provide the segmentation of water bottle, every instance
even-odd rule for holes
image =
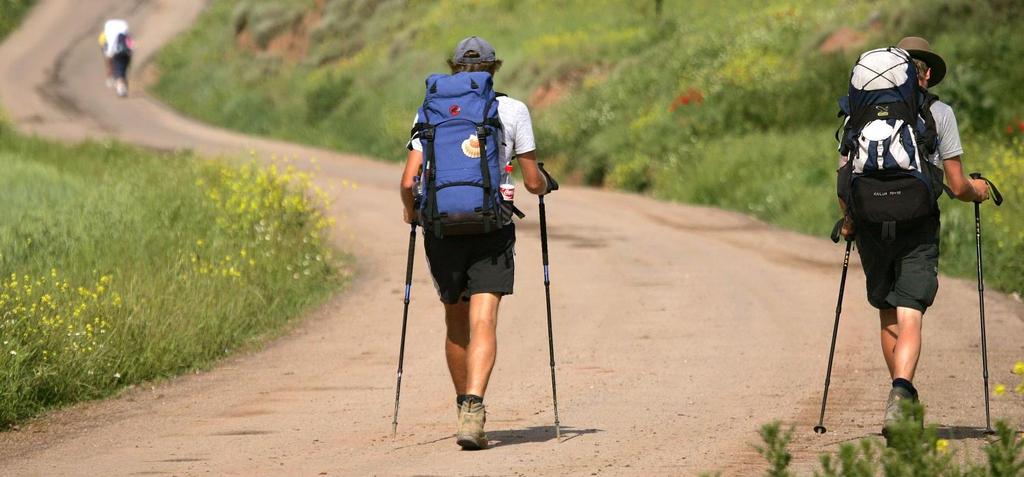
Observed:
[[[501,178],[499,188],[501,195],[504,201],[511,203],[513,202],[515,190],[515,181],[512,173],[513,167],[510,161],[505,166],[504,171],[501,175]]]

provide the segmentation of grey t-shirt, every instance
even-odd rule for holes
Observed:
[[[938,146],[937,153],[928,159],[935,165],[942,168],[942,161],[956,157],[961,156],[963,152],[956,118],[952,109],[949,105],[940,101],[935,101],[930,108],[935,121],[938,139]]]
[[[507,96],[501,96],[497,97],[498,105],[498,112],[503,128],[503,134],[504,148],[502,158],[502,164],[511,160],[513,156],[530,152],[536,149],[531,117],[527,106],[523,102]],[[411,150],[422,151],[422,145],[418,137],[414,135],[406,146]],[[418,113],[414,120],[413,124],[419,121]]]

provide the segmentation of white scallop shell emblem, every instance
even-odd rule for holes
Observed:
[[[468,139],[464,140],[461,145],[463,153],[468,157],[473,158],[480,158],[480,146],[479,141],[476,135],[471,135]]]

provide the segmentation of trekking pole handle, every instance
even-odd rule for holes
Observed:
[[[841,230],[846,217],[843,217],[838,220],[834,226],[832,231],[830,237],[833,243],[838,243],[842,235]],[[852,238],[848,237],[843,237],[848,242],[852,241]]]
[[[997,188],[989,179],[985,177],[979,172],[974,172],[969,175],[973,179],[980,179],[985,181],[989,185],[990,191],[991,196],[996,206],[1000,206],[1003,202],[1003,198],[1001,194]]]
[[[559,185],[544,168],[544,162],[538,162],[538,167],[540,171],[547,181],[548,187],[548,193],[559,189]]]

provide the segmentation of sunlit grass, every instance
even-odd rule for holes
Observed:
[[[326,245],[331,220],[323,215],[326,197],[311,185],[311,176],[285,164],[265,166],[201,160],[193,156],[156,154],[113,143],[87,143],[71,147],[23,137],[0,125],[0,242],[0,427],[54,406],[107,395],[131,384],[202,368],[231,352],[252,347],[277,334],[305,310],[329,296],[346,278],[335,269],[343,260]]]

